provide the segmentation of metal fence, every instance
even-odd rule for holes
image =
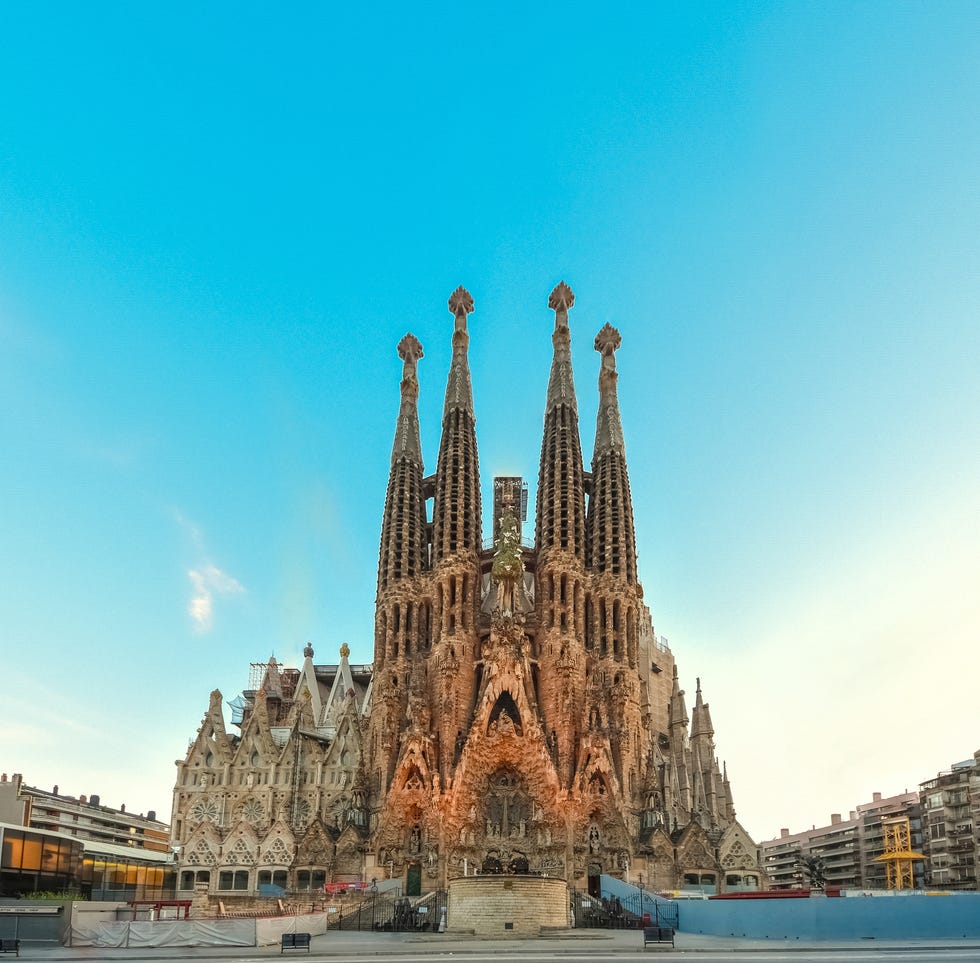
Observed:
[[[328,922],[328,929],[404,932],[439,932],[444,928],[447,898],[446,891],[437,891],[421,897],[393,897],[378,892],[352,899],[348,906],[344,906],[342,901],[336,913],[331,913]]]
[[[615,896],[601,898],[592,896],[586,892],[572,890],[572,908],[576,928],[633,929],[648,925],[657,925],[676,929],[678,917],[677,903],[642,891],[637,891],[623,898]]]

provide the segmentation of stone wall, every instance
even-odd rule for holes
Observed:
[[[472,932],[479,936],[508,937],[538,936],[543,929],[569,928],[569,895],[565,880],[551,877],[487,875],[457,878],[448,881],[448,932]]]

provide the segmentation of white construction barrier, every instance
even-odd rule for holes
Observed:
[[[296,916],[263,918],[256,920],[256,945],[260,946],[280,944],[282,933],[306,932],[313,936],[326,934],[327,930],[327,915],[323,913]]]

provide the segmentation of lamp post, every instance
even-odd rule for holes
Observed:
[[[638,875],[638,886],[640,897],[640,913],[639,913],[641,925],[645,925],[644,900],[644,885],[643,874],[641,871]]]

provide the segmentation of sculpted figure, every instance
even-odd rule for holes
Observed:
[[[504,502],[503,512],[500,519],[491,571],[491,575],[496,588],[496,598],[494,610],[509,618],[519,611],[524,613],[530,606],[528,601],[524,596],[524,568],[521,549],[520,523],[513,510],[511,495],[506,495]]]

